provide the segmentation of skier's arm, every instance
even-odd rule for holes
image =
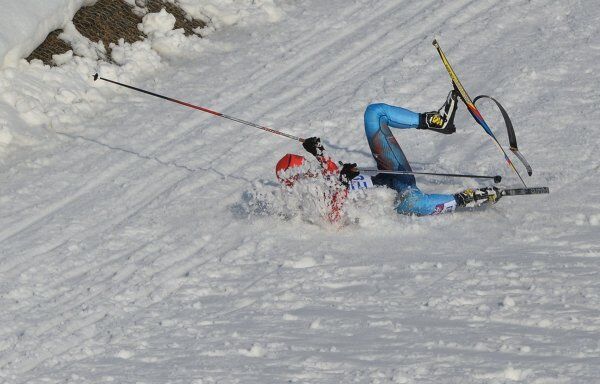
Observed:
[[[320,138],[316,137],[311,137],[304,140],[302,144],[305,150],[313,155],[320,163],[326,173],[339,173],[339,181],[346,186],[348,186],[349,181],[359,175],[356,163],[340,163],[342,166],[341,170],[331,158],[324,153],[325,149],[321,143]]]

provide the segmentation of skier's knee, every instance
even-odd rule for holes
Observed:
[[[385,104],[381,103],[374,103],[376,104],[372,104],[368,105],[365,111],[365,120],[368,119],[375,117],[378,119],[383,115],[385,115]]]
[[[365,129],[367,137],[370,137],[376,133],[380,126],[381,118],[386,116],[385,109],[386,104],[378,103],[374,104],[369,104],[364,113]]]

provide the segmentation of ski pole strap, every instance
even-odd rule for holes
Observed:
[[[525,167],[529,176],[533,175],[532,174],[532,169],[530,165],[518,149],[517,141],[512,122],[507,112],[503,106],[494,98],[490,96],[486,95],[478,95],[473,101],[473,105],[479,100],[485,98],[489,99],[494,102],[500,111],[504,120],[507,131],[510,146],[510,150],[518,157]]]

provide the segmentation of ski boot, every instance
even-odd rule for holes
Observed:
[[[437,111],[428,112],[420,114],[419,119],[419,124],[418,129],[426,129],[445,134],[451,134],[455,132],[456,128],[454,124],[454,118],[457,107],[457,101],[458,93],[454,90],[449,92],[446,103]]]
[[[501,197],[499,189],[493,186],[485,187],[486,188],[474,189],[470,188],[464,191],[454,195],[458,207],[476,207],[480,206],[484,204],[493,204],[497,202]]]

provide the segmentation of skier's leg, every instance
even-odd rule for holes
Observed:
[[[403,129],[416,128],[419,123],[419,114],[403,108],[382,104],[372,104],[367,107],[364,117],[365,125],[365,131],[372,154],[377,163],[378,169],[406,171],[412,171],[412,170],[402,150],[390,130],[390,126]],[[380,174],[374,178],[374,182],[388,186],[400,192],[410,187],[416,188],[416,183],[413,175],[388,175]]]
[[[402,214],[417,215],[421,216],[426,215],[434,215],[454,211],[457,206],[457,203],[454,195],[446,194],[425,194],[417,188],[411,188],[402,193],[398,197],[398,203],[396,207],[396,211]]]
[[[404,129],[417,128],[419,124],[419,114],[403,108],[382,104],[372,104],[365,110],[365,130],[371,151],[379,169],[406,171],[412,171],[407,159],[392,133],[389,127]],[[457,205],[453,195],[425,194],[418,189],[413,175],[398,175],[380,174],[373,178],[374,184],[385,185],[399,191],[399,202],[396,208],[397,212],[404,214],[429,215],[452,211]]]
[[[372,129],[377,129],[381,122],[385,122],[390,127],[403,129],[412,128],[417,128],[419,124],[420,114],[401,107],[393,106],[381,103],[369,105],[365,111],[365,127],[367,130]],[[367,134],[369,137],[369,132]]]
[[[417,188],[408,189],[403,193],[399,194],[396,209],[398,213],[406,214],[425,215],[433,215],[446,212],[452,212],[458,207],[478,207],[487,204],[495,204],[501,197],[498,189],[492,186],[476,189],[470,188],[464,191],[454,195],[438,194],[425,194]]]

